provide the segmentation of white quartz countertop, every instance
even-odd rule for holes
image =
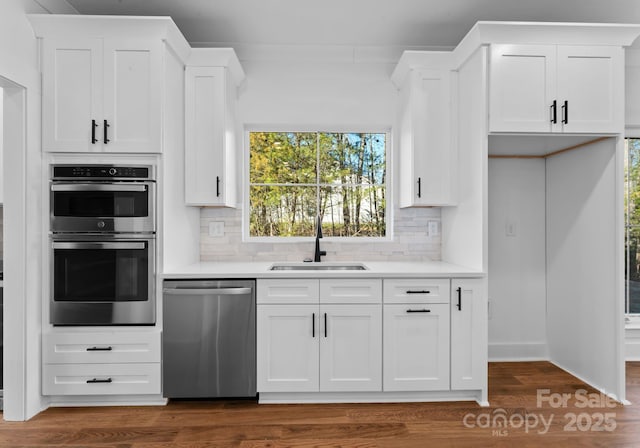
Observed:
[[[166,270],[161,276],[166,279],[230,278],[358,278],[375,277],[398,278],[421,277],[454,277],[459,278],[484,277],[484,272],[444,262],[387,262],[383,261],[369,262],[335,262],[305,263],[305,265],[319,264],[323,266],[349,264],[362,264],[367,268],[363,270],[289,270],[273,271],[269,269],[275,264],[304,264],[292,262],[264,262],[251,261],[247,262],[202,262],[178,268]]]

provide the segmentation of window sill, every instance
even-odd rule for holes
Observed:
[[[629,315],[625,316],[625,329],[628,330],[640,330],[640,315],[634,315],[630,316]]]

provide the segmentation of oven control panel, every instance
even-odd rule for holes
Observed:
[[[104,165],[52,165],[52,180],[60,180],[89,179],[93,180],[106,179],[153,180],[152,171],[150,166],[126,166]]]

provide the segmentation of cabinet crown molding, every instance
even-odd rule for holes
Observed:
[[[472,28],[453,51],[458,67],[463,64],[479,46],[499,43],[504,44],[536,44],[602,46],[630,46],[640,35],[640,24],[584,23],[558,22],[514,22],[492,21],[479,21]]]
[[[120,38],[125,39],[155,38],[162,40],[171,48],[182,62],[186,62],[192,50],[190,46],[171,17],[156,16],[152,17],[128,16],[98,16],[76,15],[36,14],[27,15],[37,38],[53,37],[58,38],[78,37],[87,38]]]
[[[236,86],[240,86],[245,78],[245,73],[233,48],[193,48],[186,63],[187,67],[222,67],[226,68]]]

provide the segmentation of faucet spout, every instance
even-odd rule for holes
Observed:
[[[316,228],[315,247],[314,258],[314,262],[321,262],[321,256],[326,256],[326,251],[320,250],[320,241],[318,241],[322,238],[321,219],[319,215],[317,218]]]

